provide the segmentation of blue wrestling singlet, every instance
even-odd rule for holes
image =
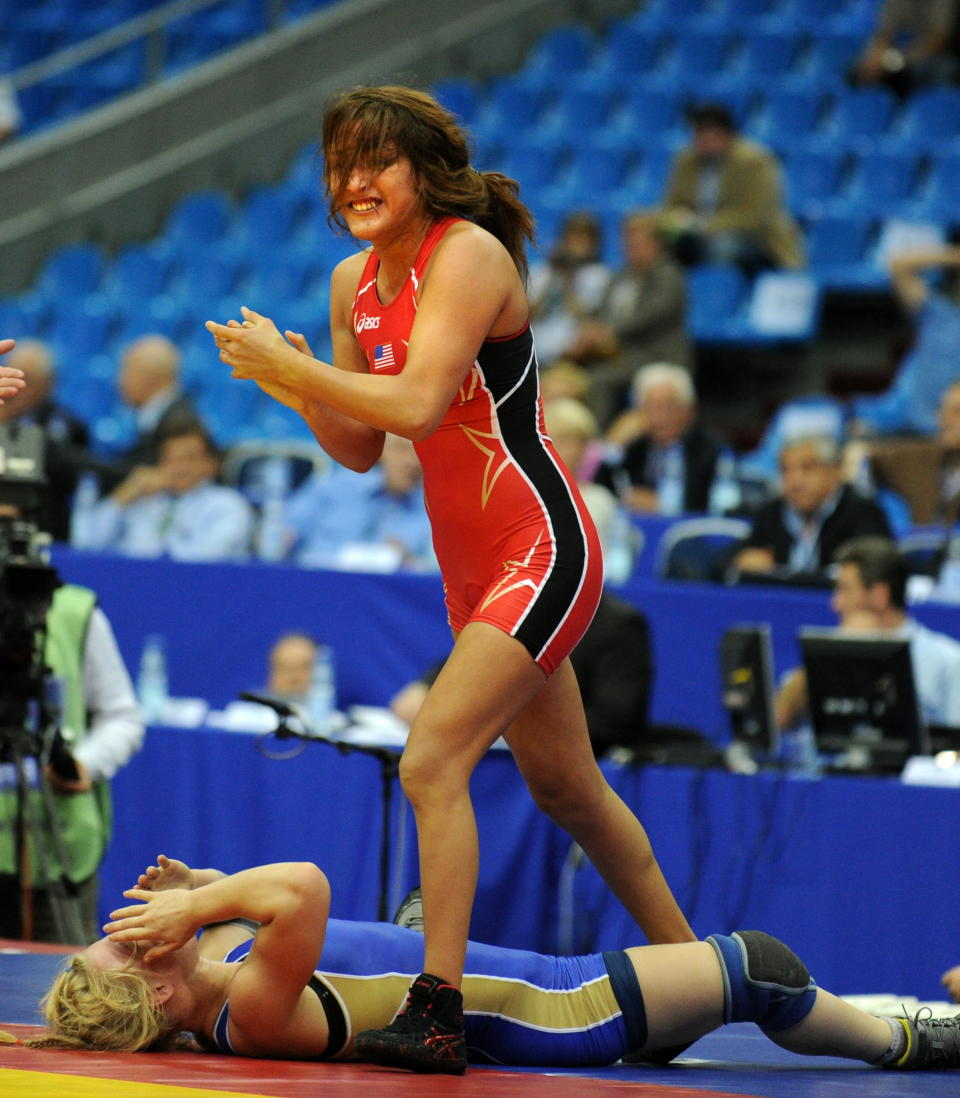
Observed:
[[[614,1063],[628,1050],[641,1047],[646,1038],[646,1022],[641,993],[631,961],[620,951],[572,957],[557,957],[469,942],[463,984],[466,1037],[470,1061],[515,1065],[588,1066]],[[325,1058],[349,1058],[353,1035],[365,1029],[385,1026],[402,1004],[411,981],[422,967],[423,935],[391,924],[329,920],[323,949],[322,966],[315,974],[332,1032],[346,1034],[336,1052],[332,1047]],[[228,1003],[216,1028],[216,1042],[221,1051],[232,1052],[225,1040]],[[241,961],[250,951],[252,939],[232,949],[224,960]],[[342,1011],[343,1029],[335,1008]]]

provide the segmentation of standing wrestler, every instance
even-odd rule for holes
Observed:
[[[603,581],[597,534],[573,478],[545,434],[524,280],[526,247],[534,225],[512,179],[471,168],[466,138],[450,114],[424,93],[401,87],[365,87],[340,94],[328,107],[323,125],[324,179],[332,221],[373,247],[341,262],[332,274],[330,317],[334,367],[315,360],[301,334],[279,332],[271,320],[245,308],[242,322],[206,323],[234,377],[249,379],[303,416],[324,449],[340,463],[364,472],[380,457],[385,431],[413,439],[423,467],[425,492],[455,645],[411,728],[400,766],[401,784],[415,811],[426,931],[424,973],[414,981],[400,1015],[386,1028],[359,1035],[356,1048],[363,1059],[421,1070],[461,1073],[465,1066],[460,984],[478,868],[478,840],[468,781],[479,759],[504,734],[537,805],[578,842],[653,944],[695,939],[671,893],[640,823],[607,784],[594,760],[577,684],[568,657],[594,614]]]

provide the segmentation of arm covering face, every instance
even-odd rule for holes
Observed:
[[[707,938],[717,953],[723,974],[724,986],[724,1022],[752,1021],[765,1031],[776,1032],[788,1029],[802,1021],[813,1007],[816,996],[816,985],[802,961],[783,942],[760,931],[740,931],[730,935],[713,935]]]

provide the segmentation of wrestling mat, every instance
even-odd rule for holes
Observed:
[[[842,1060],[801,1058],[768,1043],[754,1026],[732,1025],[697,1042],[669,1068],[619,1065],[604,1069],[556,1070],[472,1067],[464,1077],[423,1076],[360,1064],[322,1064],[257,1060],[191,1052],[123,1054],[81,1053],[27,1048],[13,1043],[0,1043],[0,1098],[227,1098],[238,1095],[284,1098],[427,1098],[443,1095],[458,1098],[637,1098],[795,1098],[918,1098],[960,1093],[960,1072],[887,1073]],[[20,942],[0,942],[0,1028],[10,1037],[21,1039],[39,1032],[37,1003],[69,950]]]

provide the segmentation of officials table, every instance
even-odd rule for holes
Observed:
[[[812,781],[763,773],[751,776],[685,768],[603,765],[611,784],[645,823],[664,871],[698,935],[747,928],[764,928],[792,944],[821,984],[841,993],[890,992],[942,999],[937,980],[943,969],[960,961],[960,879],[952,839],[960,830],[960,794],[955,790],[906,786],[894,779],[829,777]],[[335,917],[375,918],[380,893],[381,771],[377,759],[313,742],[296,758],[281,761],[261,755],[254,735],[203,728],[189,729],[150,728],[144,749],[114,780],[116,832],[102,871],[102,911],[109,911],[138,872],[161,852],[230,871],[273,860],[314,860],[331,879]],[[472,783],[481,839],[481,872],[472,935],[482,940],[545,951],[582,951],[642,943],[643,938],[588,864],[578,864],[567,837],[535,809],[507,750],[493,750],[481,761]],[[391,877],[391,903],[416,881],[415,833],[400,795],[394,803],[407,818],[405,830],[391,830],[404,864]]]

